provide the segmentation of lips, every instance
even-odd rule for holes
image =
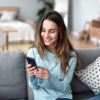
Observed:
[[[51,41],[51,39],[44,39],[44,42],[47,43]]]

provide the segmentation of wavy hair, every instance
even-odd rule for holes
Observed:
[[[55,22],[58,28],[58,38],[57,43],[55,48],[56,52],[56,57],[59,57],[61,62],[61,69],[64,74],[66,73],[66,67],[69,66],[68,63],[69,59],[73,56],[70,55],[70,50],[74,50],[76,53],[77,57],[78,58],[78,54],[74,48],[73,47],[68,38],[68,32],[62,17],[58,12],[54,11],[49,11],[51,12],[47,12],[42,19],[39,26],[38,31],[36,35],[36,46],[41,57],[42,59],[45,55],[46,57],[46,47],[42,39],[41,34],[43,22],[45,20],[49,20],[54,22],[54,24]],[[77,66],[79,63],[78,59],[77,58]]]

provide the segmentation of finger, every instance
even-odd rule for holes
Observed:
[[[28,67],[26,68],[31,68],[36,66],[33,66],[30,64],[26,66]]]
[[[38,75],[34,75],[39,78],[47,79],[47,76]]]
[[[34,74],[34,71],[30,71],[29,74]]]
[[[30,71],[28,72],[29,76],[33,76],[34,74],[34,72]]]
[[[34,70],[36,68],[29,65],[27,67],[28,70]]]
[[[29,76],[35,76],[34,71],[30,71],[28,72]]]
[[[39,72],[38,74],[38,72],[34,72],[34,75],[38,76],[42,76],[43,77],[48,76],[48,73]]]
[[[35,76],[34,72],[38,71],[37,70],[33,70],[31,71],[27,71],[29,75],[30,74],[34,74]]]
[[[29,74],[29,76],[35,76],[34,73],[30,73],[32,74]]]
[[[31,64],[29,64],[28,63],[27,68],[30,68],[31,66]]]
[[[38,68],[43,70],[46,69],[46,68],[38,66],[37,65]]]
[[[34,74],[37,73],[38,70],[36,68],[34,71]]]
[[[45,78],[43,77],[48,77],[48,75],[46,74],[36,74],[34,73],[35,76]]]
[[[47,72],[43,71],[36,71],[35,74],[47,74]]]
[[[35,70],[35,67],[31,67],[26,69],[28,70],[26,71],[31,71]]]

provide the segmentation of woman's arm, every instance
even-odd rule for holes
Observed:
[[[39,80],[39,83],[40,87],[51,89],[63,92],[68,88],[69,88],[70,83],[73,77],[74,71],[76,66],[77,60],[77,58],[76,57],[72,57],[69,61],[69,65],[70,67],[68,71],[63,79],[58,79],[55,77],[53,77],[55,76],[49,73],[48,78],[45,80],[41,80],[43,79]]]
[[[34,69],[36,68],[35,67],[31,67],[31,65],[27,65],[27,70],[29,77],[29,85],[31,88],[38,89],[39,87],[38,83],[38,79],[39,78],[35,77],[34,72],[38,71]],[[27,54],[28,57],[34,58],[34,54],[33,51],[34,53],[33,49],[30,49]]]

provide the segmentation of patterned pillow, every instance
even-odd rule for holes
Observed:
[[[86,67],[86,68],[79,71],[75,71],[75,73],[80,80],[84,83],[96,94],[98,94],[100,91],[100,57],[98,57],[95,61]]]

